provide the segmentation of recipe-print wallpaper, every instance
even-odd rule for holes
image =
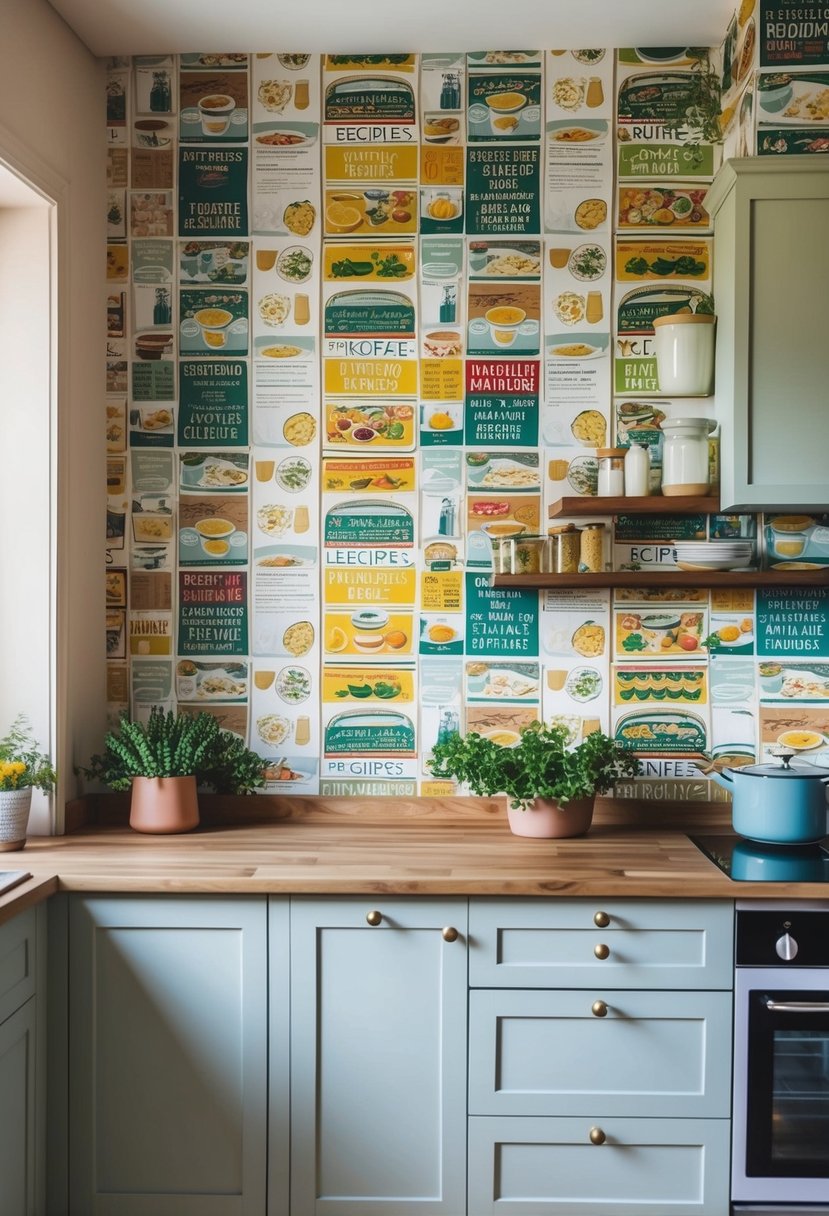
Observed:
[[[598,447],[647,443],[654,490],[660,485],[661,421],[672,416],[711,415],[712,401],[661,397],[652,342],[655,317],[710,305],[713,250],[705,197],[723,151],[706,120],[705,97],[719,93],[722,48],[597,49],[411,54],[198,53],[111,59],[107,78],[106,597],[109,712],[146,716],[153,704],[211,713],[267,759],[268,790],[337,795],[450,793],[451,785],[432,780],[425,762],[435,741],[456,730],[477,730],[508,746],[525,724],[541,717],[561,722],[574,742],[601,728],[642,757],[643,778],[616,791],[623,796],[707,799],[714,793],[694,765],[704,751],[746,762],[782,741],[829,765],[829,660],[825,592],[704,591],[688,590],[494,589],[492,570],[533,557],[520,540],[547,532],[547,507],[565,494],[596,494]],[[670,569],[676,539],[748,540],[753,560],[800,569],[829,563],[829,520],[819,517],[603,516],[598,499],[590,559],[603,568]],[[740,29],[760,18],[746,2],[734,17]]]

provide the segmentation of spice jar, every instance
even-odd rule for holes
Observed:
[[[580,537],[580,558],[578,566],[578,573],[597,573],[602,571],[604,567],[604,546],[605,524],[601,522],[584,524]]]
[[[572,524],[568,524],[551,528],[547,531],[552,543],[552,551],[550,555],[550,570],[554,573],[570,574],[578,572],[580,551],[580,531]]]
[[[664,440],[662,463],[662,493],[667,496],[704,495],[709,489],[709,450],[708,437],[717,425],[714,420],[703,418],[681,418],[677,419],[664,419],[661,424]]]
[[[598,448],[597,452],[598,470],[597,494],[604,497],[623,496],[625,487],[624,476],[626,448]]]
[[[544,550],[549,538],[540,536],[523,536],[509,543],[514,546],[514,554],[512,562],[512,574],[537,574],[543,572],[543,567],[547,564],[544,558]]]

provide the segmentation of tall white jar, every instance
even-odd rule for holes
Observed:
[[[668,395],[693,396],[710,396],[713,390],[715,329],[716,319],[714,315],[695,313],[678,313],[654,318],[654,344],[660,393]]]
[[[664,439],[662,461],[662,494],[669,496],[705,495],[709,489],[709,470],[708,437],[717,425],[715,420],[703,418],[682,418],[678,419],[664,419],[661,424]]]

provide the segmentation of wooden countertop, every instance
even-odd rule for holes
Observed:
[[[140,836],[123,824],[123,803],[115,814],[98,814],[99,821],[61,837],[30,837],[24,850],[4,856],[0,868],[28,869],[34,877],[0,897],[0,922],[58,891],[142,893],[437,895],[826,899],[828,889],[820,884],[733,882],[696,848],[684,832],[728,832],[728,808],[684,808],[685,824],[660,805],[642,809],[638,816],[610,801],[598,814],[585,838],[556,841],[525,840],[510,834],[500,799],[374,799],[365,804],[356,799],[244,799],[246,819],[231,825],[213,822],[210,799],[199,830],[180,836]]]

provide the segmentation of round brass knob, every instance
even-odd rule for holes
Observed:
[[[442,933],[443,940],[448,943],[452,943],[458,940],[459,934],[458,930],[452,926],[447,926],[443,928]]]
[[[598,1000],[593,1003],[591,1010],[592,1014],[596,1017],[602,1018],[607,1016],[608,1011],[608,1007],[606,1003],[600,1000]]]
[[[607,927],[610,923],[610,917],[605,911],[597,911],[593,917],[594,924],[598,927],[602,928]]]
[[[589,1138],[592,1144],[597,1145],[603,1145],[606,1141],[606,1135],[602,1129],[598,1127],[591,1127],[589,1134]]]
[[[605,943],[599,943],[594,948],[594,954],[597,959],[604,960],[608,958],[610,954],[610,949]]]
[[[377,910],[371,910],[366,915],[366,920],[369,925],[375,927],[381,924],[382,918],[382,914]]]

